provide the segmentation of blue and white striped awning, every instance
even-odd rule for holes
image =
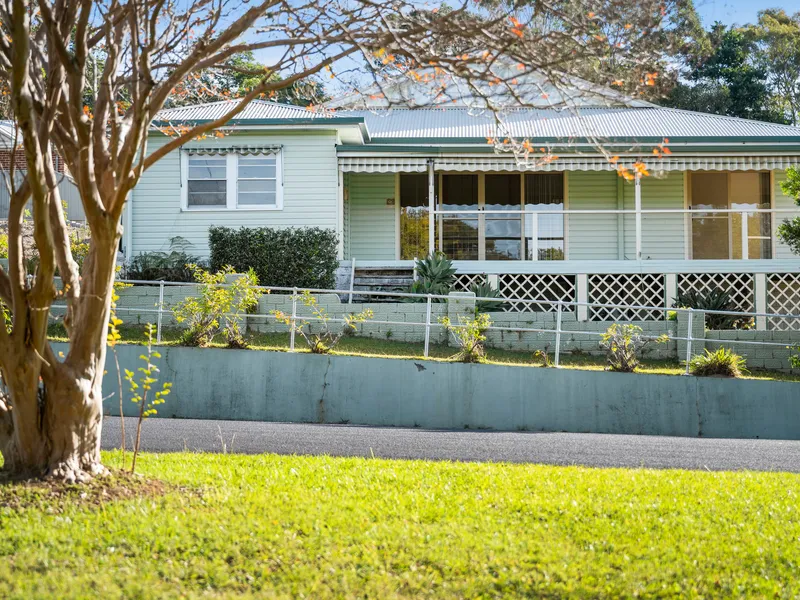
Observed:
[[[511,156],[496,155],[488,156],[461,155],[449,157],[431,157],[436,171],[476,172],[565,171],[615,171],[618,164],[629,165],[640,159],[633,157],[624,157],[616,164],[601,156],[580,156],[562,157],[549,161],[538,159],[518,160]],[[641,159],[650,171],[738,171],[761,170],[783,170],[791,166],[800,166],[800,156],[776,156],[671,156],[667,158],[647,158]],[[343,172],[362,173],[426,172],[429,158],[420,157],[364,156],[358,157],[339,157],[339,167]]]

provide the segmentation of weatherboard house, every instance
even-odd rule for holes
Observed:
[[[595,89],[571,97],[568,109],[546,105],[506,110],[501,117],[461,101],[433,107],[387,107],[379,101],[341,101],[322,111],[255,100],[226,127],[226,135],[196,141],[169,154],[147,171],[134,189],[124,216],[124,253],[128,258],[147,251],[165,251],[176,235],[190,241],[194,255],[208,255],[208,226],[323,227],[337,231],[342,273],[410,273],[415,259],[439,250],[455,261],[460,287],[484,280],[509,298],[666,306],[679,291],[726,289],[742,310],[776,313],[800,312],[800,259],[776,238],[776,227],[798,207],[780,189],[788,167],[800,163],[800,128],[666,108]],[[149,137],[150,151],[168,141],[164,128],[216,119],[230,109],[230,103],[222,102],[163,110]],[[575,306],[579,319],[608,320],[612,308]],[[758,328],[787,327],[787,320],[757,318]],[[517,139],[516,152],[498,152],[496,140]],[[643,319],[667,318],[663,313],[644,311],[634,316]]]

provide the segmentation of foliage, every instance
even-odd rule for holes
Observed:
[[[478,363],[485,362],[486,354],[484,344],[486,339],[485,332],[491,325],[491,320],[488,314],[483,313],[472,317],[464,315],[458,315],[458,324],[453,324],[448,317],[441,317],[439,321],[453,337],[460,347],[460,351],[456,354],[455,359],[465,363]]]
[[[115,280],[112,289],[112,293],[109,318],[107,338],[107,345],[111,350],[114,358],[117,374],[119,398],[119,414],[124,415],[122,375],[116,348],[117,344],[123,339],[119,328],[124,322],[117,316],[117,303],[120,299],[118,290],[132,286]],[[121,421],[121,446],[123,469],[125,464],[125,452],[126,446],[125,425],[124,418]],[[117,267],[116,272],[118,276],[121,268]]]
[[[698,376],[711,376],[740,377],[748,372],[745,358],[737,354],[731,349],[720,347],[716,350],[712,351],[706,349],[703,355],[696,355],[691,358],[689,364],[691,374]]]
[[[773,100],[777,108],[792,125],[800,125],[800,12],[790,16],[782,9],[768,9],[759,12],[758,24],[749,28],[757,40],[756,62],[766,71],[773,90]]]
[[[640,364],[640,354],[644,347],[653,342],[661,343],[667,341],[669,337],[665,334],[654,340],[643,335],[643,331],[641,327],[635,325],[614,323],[601,337],[601,346],[607,350],[607,361],[608,369],[615,372],[634,373]]]
[[[538,363],[544,367],[553,367],[554,365],[553,361],[550,357],[546,347],[544,350],[538,350],[534,351],[532,356],[534,361]]]
[[[800,255],[800,217],[792,217],[794,218],[784,220],[777,228],[776,232],[779,239],[784,243],[788,245],[793,253]],[[795,204],[800,206],[800,169],[795,166],[791,166],[786,170],[787,179],[781,183],[781,188],[784,194],[794,199]]]
[[[492,287],[487,283],[474,283],[470,288],[470,291],[475,294],[476,298],[501,298],[500,292]],[[489,300],[476,300],[476,314],[484,312],[499,311],[503,310],[506,305],[502,300],[495,301]]]
[[[733,302],[728,291],[717,288],[704,292],[693,290],[677,293],[673,307],[680,308],[690,308],[702,311],[726,311],[733,312],[737,311],[737,307]],[[734,315],[716,314],[712,312],[705,312],[706,328],[713,330],[742,329],[749,328],[753,318],[740,315]]]
[[[73,231],[70,235],[70,247],[72,255],[78,266],[79,271],[82,270],[84,262],[89,253],[90,245],[89,240],[84,237],[77,231]]]
[[[327,354],[336,347],[344,335],[349,331],[355,331],[357,323],[362,323],[374,317],[373,309],[367,309],[357,314],[347,314],[340,320],[330,317],[325,309],[318,304],[317,298],[306,289],[302,294],[292,297],[293,301],[299,301],[311,310],[311,317],[294,317],[278,310],[271,311],[277,321],[286,324],[289,328],[302,336],[312,353],[321,354]],[[335,328],[331,323],[341,321],[341,327]]]
[[[139,406],[139,411],[137,421],[137,429],[134,444],[131,473],[135,472],[138,453],[140,448],[141,430],[143,421],[158,412],[156,407],[164,403],[164,397],[170,393],[172,384],[168,382],[164,382],[160,390],[153,387],[159,382],[157,375],[160,371],[153,361],[161,358],[160,353],[152,349],[156,326],[149,322],[146,326],[147,342],[147,353],[139,356],[145,365],[137,369],[140,374],[137,379],[135,372],[125,369],[125,379],[130,384],[131,401]]]
[[[445,296],[450,292],[455,282],[455,276],[456,270],[453,266],[452,261],[439,251],[421,259],[417,259],[415,266],[417,279],[412,284],[410,292],[416,294],[427,294]],[[425,298],[414,298],[409,301],[418,302],[424,302]],[[446,302],[446,299],[439,298],[432,301],[439,302]]]
[[[194,273],[189,265],[199,265],[199,258],[187,252],[191,245],[182,237],[177,236],[170,239],[170,252],[151,252],[141,253],[132,259],[125,267],[125,279],[151,281],[190,282],[194,281]]]
[[[8,235],[3,232],[0,236],[0,258],[4,259],[8,259]]]
[[[767,68],[753,60],[756,52],[756,37],[746,29],[728,28],[720,23],[715,23],[708,35],[711,50],[705,48],[702,54],[688,57],[687,83],[679,83],[662,103],[668,106],[683,109],[764,121],[783,123],[786,119],[782,112],[775,108]]]
[[[233,278],[232,284],[227,283],[229,277],[236,274],[232,266],[226,266],[215,273],[209,272],[196,265],[189,265],[196,281],[200,284],[198,288],[199,296],[191,296],[180,302],[172,309],[178,323],[186,323],[187,327],[182,337],[183,345],[207,347],[218,333],[224,332],[228,348],[244,348],[246,344],[239,327],[240,315],[256,305],[262,292],[257,289],[258,279],[252,269]]]
[[[337,254],[338,238],[333,230],[314,227],[275,229],[263,227],[234,229],[213,226],[209,230],[210,262],[213,271],[230,264],[240,273],[252,268],[260,281],[267,285],[278,287],[289,287],[331,289],[335,286],[335,272],[339,265]]]

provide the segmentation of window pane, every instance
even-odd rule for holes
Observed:
[[[238,183],[238,189],[240,193],[247,192],[275,192],[277,188],[276,181],[274,180],[240,180]]]
[[[239,179],[261,179],[263,178],[276,179],[276,168],[274,164],[266,166],[242,166],[240,162],[238,169],[238,175]]]
[[[218,192],[225,193],[227,184],[226,181],[212,180],[188,180],[188,189],[190,194],[195,193],[207,193],[211,192],[215,193]]]
[[[244,193],[240,192],[238,196],[238,205],[243,206],[276,206],[276,196],[275,192],[262,192],[256,193],[252,192]]]
[[[477,260],[479,256],[479,235],[478,228],[479,222],[477,214],[451,214],[442,216],[442,251],[450,258],[456,260]],[[478,175],[443,175],[442,188],[443,195],[441,205],[443,210],[478,210]]]
[[[226,158],[211,158],[189,157],[188,166],[188,179],[226,179]]]
[[[490,213],[485,215],[485,256],[487,260],[518,260],[522,258],[522,214],[505,216],[501,214],[494,214]],[[485,179],[485,211],[521,211],[521,178],[519,174],[486,174]]]
[[[731,220],[727,213],[715,213],[712,209],[728,209],[728,173],[691,173],[691,201],[693,210],[702,209],[709,212],[692,213],[692,255],[694,259],[729,259],[731,255],[730,251],[731,239],[730,225]],[[741,255],[741,245],[738,251]]]
[[[536,240],[532,239],[533,233],[533,217],[526,216],[525,226],[526,246],[526,256],[528,260],[565,260],[564,249],[565,218],[563,214],[540,214],[537,220],[537,230]],[[565,206],[564,197],[564,179],[561,173],[526,174],[525,187],[525,212],[537,212],[551,210],[564,210]]]
[[[188,206],[225,206],[227,202],[226,181],[208,180],[190,180],[188,183]]]
[[[428,253],[428,228],[429,224],[428,185],[428,175],[400,174],[400,247],[401,259],[408,260],[418,257],[425,257]]]

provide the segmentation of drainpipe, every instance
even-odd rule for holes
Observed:
[[[636,261],[642,261],[642,217],[641,176],[638,172],[635,177],[635,242],[636,243],[635,251]]]

